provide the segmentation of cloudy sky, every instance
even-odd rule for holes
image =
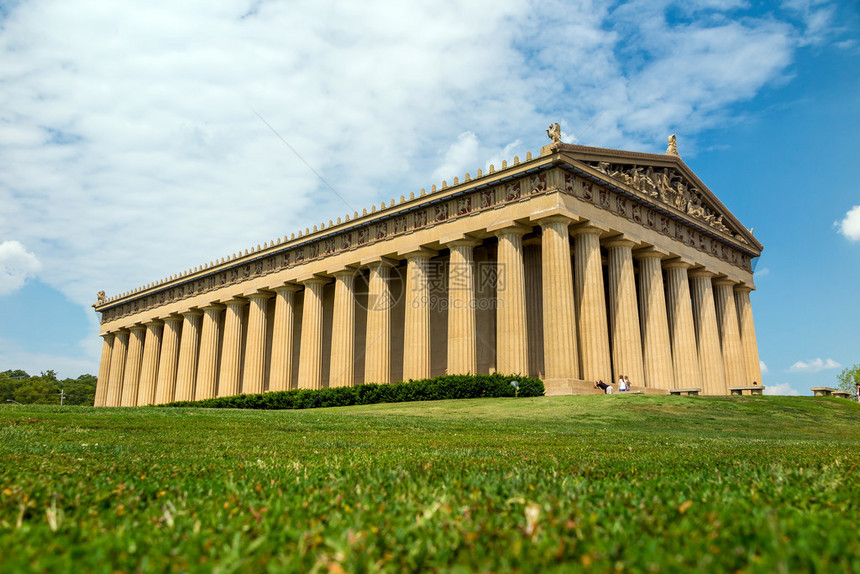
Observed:
[[[676,132],[682,157],[766,247],[757,268],[753,305],[766,384],[779,392],[808,394],[811,384],[831,384],[840,367],[860,362],[860,191],[854,171],[860,163],[860,15],[856,2],[711,0],[604,2],[551,0],[299,2],[268,0],[109,3],[91,0],[0,0],[0,369],[55,370],[64,377],[97,371],[100,342],[92,303],[99,288],[112,295],[303,228],[531,151],[546,143],[545,124],[559,120],[566,142],[662,153],[667,135]]]

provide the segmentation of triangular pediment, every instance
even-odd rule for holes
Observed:
[[[556,144],[558,152],[588,168],[596,176],[616,185],[620,184],[636,191],[653,203],[698,221],[716,231],[730,236],[737,241],[760,252],[763,247],[752,234],[722,203],[678,156],[670,154],[653,154],[566,144]]]

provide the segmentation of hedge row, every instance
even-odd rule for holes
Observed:
[[[301,389],[213,398],[197,401],[176,401],[163,406],[182,407],[190,406],[212,408],[265,409],[298,409],[433,400],[502,397],[531,397],[544,395],[544,385],[540,379],[508,375],[493,374],[489,375],[446,375],[434,378],[387,384],[368,383],[350,387],[323,388],[316,390]]]

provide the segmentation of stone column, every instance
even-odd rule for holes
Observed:
[[[612,381],[608,327],[602,265],[599,238],[601,230],[595,227],[586,225],[575,229],[573,233],[575,237],[575,270],[574,274],[582,375],[583,379],[590,381],[597,380]]]
[[[518,226],[512,226],[496,231],[499,242],[497,252],[497,283],[496,294],[497,302],[496,345],[497,349],[496,370],[504,374],[528,375],[528,338],[526,316],[525,285],[522,236],[531,229]]]
[[[329,280],[324,278],[312,278],[302,282],[305,287],[302,317],[302,324],[298,379],[298,387],[305,389],[319,389],[322,385],[322,349],[323,327],[323,287]]]
[[[667,310],[661,260],[665,254],[653,249],[646,249],[635,252],[639,262],[639,300],[646,386],[653,388],[670,389],[675,387],[675,381],[668,322]]]
[[[112,407],[117,407],[121,405],[122,389],[127,351],[129,339],[129,331],[124,329],[116,332],[112,352],[110,367],[109,385],[107,391],[105,406]]]
[[[448,291],[449,289],[448,319],[447,374],[475,374],[477,370],[477,347],[475,295],[474,260],[473,249],[481,242],[471,239],[460,239],[447,244],[450,250]]]
[[[97,387],[94,402],[94,406],[99,407],[105,406],[110,377],[110,368],[111,358],[115,336],[113,332],[102,335],[103,341],[102,351],[97,382]]]
[[[175,401],[192,401],[194,397],[199,348],[200,333],[203,313],[198,310],[190,310],[181,313],[183,320],[176,382]]]
[[[669,261],[665,266],[667,272],[666,299],[675,377],[675,388],[702,388],[702,380],[699,362],[688,275],[689,264],[679,260]]]
[[[146,329],[143,325],[133,325],[130,330],[129,342],[122,389],[121,406],[127,407],[132,406],[137,406],[138,385],[140,379],[142,354]]]
[[[291,389],[291,380],[293,360],[293,330],[295,314],[295,292],[300,288],[296,285],[287,284],[274,288],[275,296],[275,303],[271,366],[269,391],[284,391]]]
[[[266,338],[267,330],[267,313],[268,301],[271,296],[269,292],[259,291],[248,296],[250,303],[247,334],[245,350],[242,390],[243,394],[259,394],[265,391]]]
[[[155,404],[164,404],[174,401],[180,341],[183,318],[176,316],[170,316],[164,319],[164,325],[156,388],[156,397]]]
[[[698,350],[704,393],[712,395],[727,395],[726,380],[718,330],[712,281],[714,274],[704,269],[696,269],[689,273],[691,284],[692,299],[698,344]]]
[[[741,343],[739,325],[733,287],[736,282],[728,279],[718,279],[713,283],[719,332],[727,387],[745,385],[746,373],[743,350]]]
[[[740,326],[740,334],[743,350],[745,366],[745,386],[754,383],[761,385],[763,382],[759,357],[753,317],[750,300],[750,293],[752,288],[746,285],[735,286],[735,298]]]
[[[160,353],[161,349],[163,322],[159,320],[155,320],[145,323],[147,331],[146,333],[144,347],[140,381],[138,391],[137,404],[140,406],[155,404],[155,395]]]
[[[224,331],[221,351],[219,380],[217,397],[239,395],[241,391],[241,363],[243,323],[244,319],[243,312],[246,300],[241,298],[234,298],[225,302],[226,306],[224,325]]]
[[[540,236],[523,240],[523,256],[525,276],[526,304],[526,318],[528,342],[529,368],[527,376],[545,379],[544,345],[543,300],[542,256],[541,241]],[[572,296],[572,281],[570,287]]]
[[[390,321],[391,309],[394,303],[391,292],[390,283],[390,270],[393,265],[389,260],[374,261],[368,265],[369,269],[365,349],[365,375],[364,382],[369,383],[390,383],[391,331]]]
[[[580,379],[580,370],[578,352],[574,289],[569,240],[569,219],[562,217],[550,217],[539,222],[542,228],[542,252],[544,356],[546,379]]]
[[[417,380],[430,378],[431,374],[430,315],[431,310],[429,272],[430,259],[435,253],[428,250],[418,250],[405,254],[407,265],[405,290],[404,349],[403,380]]]
[[[214,304],[201,308],[204,313],[202,320],[202,328],[194,400],[201,400],[215,397],[217,390],[218,360],[218,348],[220,337],[220,312],[225,306]]]
[[[626,375],[634,386],[646,386],[643,362],[641,333],[632,255],[633,242],[625,239],[615,239],[606,243],[609,253],[609,281],[611,340],[612,357],[616,381],[620,375]]]
[[[333,308],[333,319],[329,387],[353,386],[354,381],[355,345],[355,306],[356,302],[354,286],[355,275],[356,271],[352,269],[346,269],[333,273],[335,281]]]

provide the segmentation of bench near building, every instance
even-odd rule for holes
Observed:
[[[594,380],[612,381],[627,374],[635,389],[650,393],[699,389],[705,395],[721,395],[762,383],[749,293],[754,289],[752,263],[763,247],[679,158],[673,135],[665,155],[563,144],[557,124],[547,131],[553,141],[535,158],[531,154],[473,174],[348,215],[112,297],[100,293],[95,308],[101,315],[102,353],[95,404],[99,406],[134,406],[266,391],[389,382],[449,374],[502,372],[543,378],[548,394],[591,393]]]

